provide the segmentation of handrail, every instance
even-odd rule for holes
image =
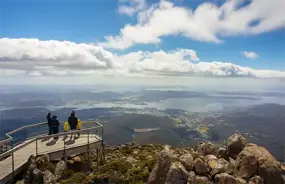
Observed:
[[[87,132],[103,127],[103,125],[95,121],[84,121],[83,124],[90,124],[94,123],[99,126],[97,126],[89,128],[81,129],[82,130],[77,130],[66,132],[59,133],[50,135],[43,135],[37,136],[31,139],[27,142],[18,146],[15,147],[1,154],[0,155],[0,160],[10,155],[16,151],[31,143],[40,139],[62,136],[68,135],[76,133]],[[0,146],[2,144],[5,144],[5,142],[10,142],[14,139],[13,138],[10,134],[17,132],[26,128],[29,128],[47,124],[48,123],[37,123],[39,124],[34,124],[21,127],[12,131],[7,133],[6,135],[10,137],[0,142]],[[61,121],[60,123],[62,123]]]
[[[48,124],[46,123],[48,122],[43,122],[41,123],[34,124],[28,125],[26,125],[11,131],[5,134],[5,135],[7,138],[3,140],[0,140],[0,146],[3,145],[4,145],[12,141],[13,137],[12,138],[12,134],[14,134],[21,131],[22,130],[26,129],[40,126]],[[85,121],[82,123],[87,124],[92,123],[95,121]],[[60,124],[62,124],[65,122],[60,122]]]
[[[39,123],[30,125],[26,125],[11,131],[5,134],[5,135],[7,138],[3,140],[0,141],[0,145],[3,145],[8,143],[12,141],[13,137],[12,138],[12,134],[14,134],[21,131],[22,130],[29,128],[35,127],[47,124],[47,122],[41,122],[43,123]]]

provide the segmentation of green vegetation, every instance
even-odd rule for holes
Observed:
[[[86,175],[86,174],[79,172],[72,174],[69,178],[65,180],[61,180],[60,184],[80,184],[78,183],[83,184],[87,184],[89,183],[88,178]]]
[[[92,173],[87,176],[82,173],[75,173],[68,169],[64,172],[63,180],[61,180],[61,184],[74,183],[79,183],[84,184],[89,182],[94,183],[99,183],[107,179],[110,183],[123,184],[141,184],[146,183],[150,173],[154,166],[157,160],[157,154],[162,150],[163,146],[156,144],[150,144],[148,145],[143,145],[125,146],[110,148],[105,148],[105,163],[98,167],[95,163],[94,165]],[[96,156],[92,159],[96,164]],[[83,159],[86,158],[86,155],[82,155]]]

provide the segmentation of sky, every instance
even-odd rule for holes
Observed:
[[[285,21],[285,0],[207,0],[63,0],[0,0],[0,84],[100,84],[104,83],[117,84],[146,84],[150,83],[159,84],[198,84],[206,80],[215,83],[223,78],[226,83],[246,83],[249,78],[269,84],[273,81],[278,85],[285,82]]]

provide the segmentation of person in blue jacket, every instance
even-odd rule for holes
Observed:
[[[49,129],[49,131],[48,135],[54,134],[53,133],[53,127],[51,125],[52,118],[51,117],[51,113],[48,113],[47,117],[47,121]]]
[[[59,130],[59,124],[60,126],[58,119],[57,121],[57,117],[58,116],[54,115],[52,117],[51,125],[53,128],[53,134],[57,134]],[[58,137],[54,137],[54,140],[58,140]]]

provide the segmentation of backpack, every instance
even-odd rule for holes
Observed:
[[[77,128],[77,129],[81,129],[82,127],[82,125],[80,119],[78,119]]]
[[[68,122],[64,122],[64,127],[63,125],[64,132],[67,132],[69,130],[69,126]]]

